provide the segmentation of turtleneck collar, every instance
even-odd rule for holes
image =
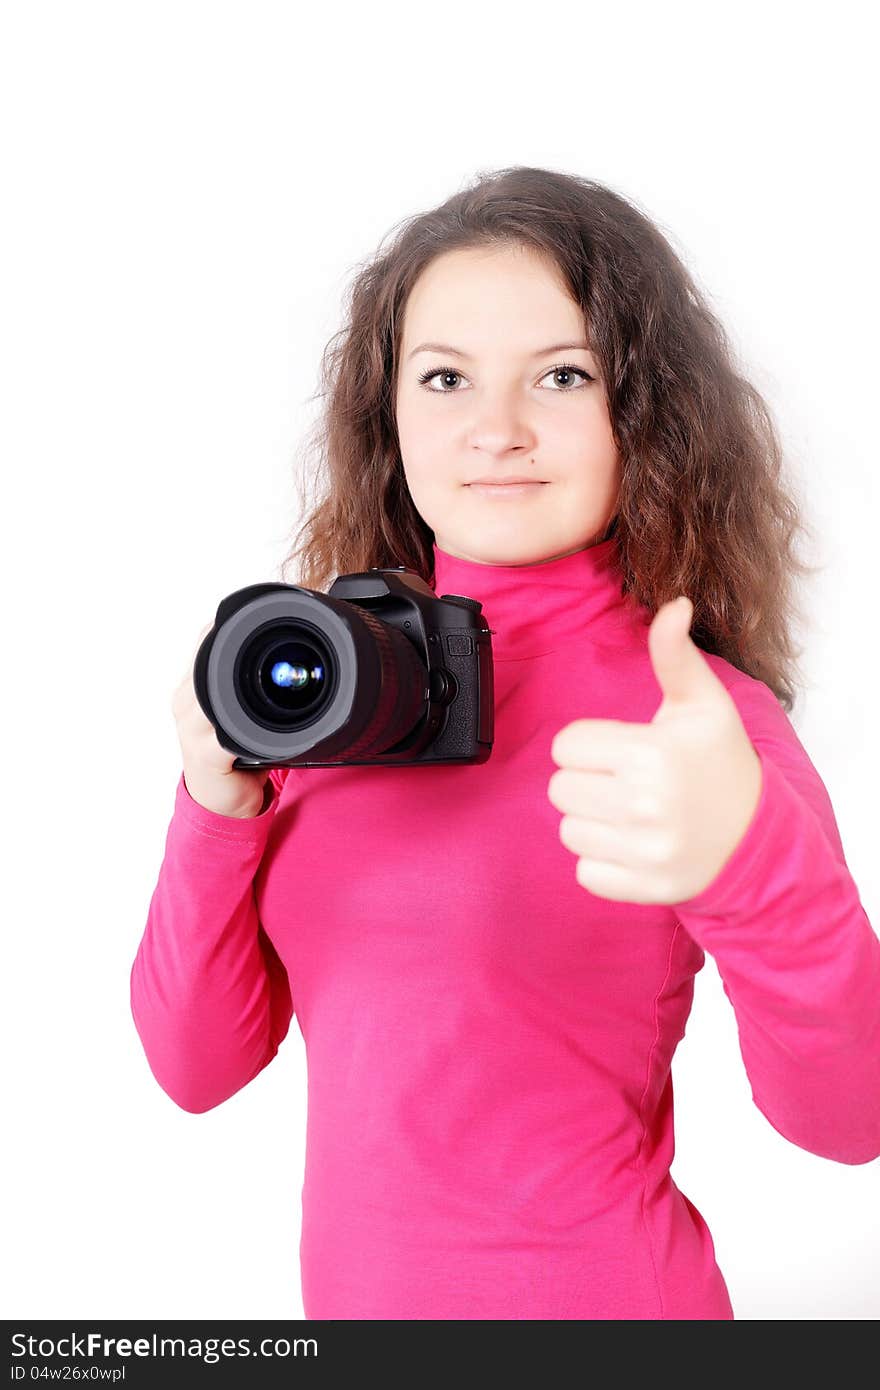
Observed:
[[[492,565],[453,556],[434,543],[434,590],[439,598],[446,592],[480,600],[492,635],[493,657],[500,660],[523,659],[558,651],[569,639],[585,636],[604,625],[618,627],[627,603],[621,587],[618,538],[615,536],[566,556],[539,563],[522,565]]]

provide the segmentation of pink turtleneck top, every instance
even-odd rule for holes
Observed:
[[[306,1319],[731,1319],[734,1313],[705,1219],[669,1175],[674,1152],[672,1060],[691,1008],[695,975],[711,952],[733,1010],[754,1102],[775,1130],[802,1149],[844,1164],[864,1164],[880,1156],[880,947],[850,875],[827,791],[772,691],[716,656],[705,657],[732,696],[761,760],[761,798],[745,834],[713,882],[695,897],[668,907],[605,900],[577,884],[574,855],[559,841],[560,814],[547,797],[553,735],[576,717],[650,721],[661,701],[646,642],[652,614],[622,594],[615,537],[575,554],[530,567],[489,566],[456,558],[435,546],[435,591],[479,598],[494,636],[495,744],[486,764],[273,770],[273,802],[254,819],[226,818],[195,803],[180,775],[161,866],[130,979],[133,1019],[155,1079],[179,1107],[198,1114],[229,1100],[273,1059],[295,1015],[307,1051],[308,1105],[300,1255]]]

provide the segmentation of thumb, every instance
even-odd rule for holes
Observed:
[[[664,604],[656,612],[648,633],[649,654],[654,672],[663,695],[661,707],[714,697],[723,687],[689,634],[694,605],[685,595]]]

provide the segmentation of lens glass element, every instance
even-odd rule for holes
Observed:
[[[330,681],[328,655],[320,642],[311,640],[299,623],[281,631],[277,622],[254,635],[241,651],[237,674],[237,685],[246,706],[260,719],[289,726],[307,716],[313,716],[326,699]]]

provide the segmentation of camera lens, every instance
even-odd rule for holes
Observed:
[[[430,695],[428,669],[414,640],[366,606],[294,585],[273,584],[246,588],[226,597],[214,631],[196,658],[193,680],[201,706],[216,727],[221,743],[243,756],[286,760],[312,756],[328,763],[371,759],[392,750],[417,729],[427,714]]]
[[[274,622],[269,629],[258,631],[242,649],[237,663],[236,680],[245,704],[254,716],[271,724],[284,727],[314,716],[327,700],[332,681],[332,661],[323,643],[305,632],[301,624],[287,625],[286,629]]]

